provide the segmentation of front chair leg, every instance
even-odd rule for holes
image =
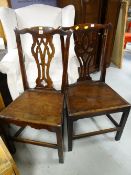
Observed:
[[[120,140],[121,137],[126,123],[130,110],[130,108],[129,108],[125,110],[122,115],[120,122],[119,127],[121,127],[120,131],[117,131],[115,138],[116,141]]]
[[[73,137],[73,121],[71,119],[70,120],[68,116],[68,151],[72,151],[72,147]]]
[[[58,149],[59,163],[64,163],[63,154],[63,144],[62,131],[62,127],[61,127],[57,129],[56,133],[57,141]]]

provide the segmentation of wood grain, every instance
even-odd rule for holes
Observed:
[[[66,100],[67,111],[68,131],[68,151],[72,151],[73,140],[100,134],[117,131],[115,138],[116,141],[120,140],[121,136],[127,120],[129,113],[131,105],[109,86],[105,83],[106,73],[106,60],[108,56],[109,38],[109,31],[111,28],[111,24],[101,25],[103,24],[91,24],[87,23],[79,25],[74,26],[70,27],[73,32],[74,36],[75,49],[77,58],[80,64],[79,73],[79,77],[77,83],[68,86],[65,94]],[[99,127],[97,132],[95,131],[76,135],[74,131],[73,124],[76,121],[80,119],[97,117],[97,118],[101,115],[106,115],[115,126],[115,128],[109,128],[101,130]],[[102,47],[99,51],[99,54],[101,58],[100,63],[100,77],[96,80],[92,80],[90,73],[90,68],[91,60],[93,60],[95,52],[98,39],[98,35],[101,35]],[[118,124],[111,115],[113,113],[117,113],[122,111],[122,115],[119,123]]]
[[[0,114],[0,121],[2,124],[2,126],[12,123],[22,127],[16,132],[15,137],[9,137],[9,131],[7,135],[5,131],[3,135],[6,135],[7,140],[14,140],[19,142],[33,144],[50,148],[54,148],[58,150],[59,162],[62,163],[64,162],[63,153],[63,133],[62,135],[63,126],[64,96],[63,92],[66,87],[67,83],[67,77],[68,59],[69,51],[70,37],[72,33],[71,31],[65,31],[61,29],[55,29],[48,27],[34,27],[20,30],[16,29],[15,31],[18,50],[19,59],[22,78],[24,89],[25,91],[15,100],[3,110]],[[38,76],[36,80],[36,86],[34,89],[30,89],[29,87],[27,75],[23,53],[21,41],[21,35],[27,34],[27,33],[31,35],[33,40],[32,42],[31,51],[38,69]],[[60,39],[61,45],[62,58],[60,58],[63,64],[62,65],[63,70],[62,79],[61,91],[56,91],[53,86],[53,82],[50,76],[50,67],[54,58],[55,50],[55,46],[53,40],[54,35],[58,35]],[[23,130],[27,126],[37,129],[47,129],[48,131],[55,132],[57,141],[57,143],[55,144],[43,142],[37,142],[39,141],[25,139],[18,137]]]

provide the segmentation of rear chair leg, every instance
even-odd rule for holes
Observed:
[[[62,132],[62,128],[61,127],[57,129],[56,133],[57,141],[58,149],[59,163],[64,163],[63,154],[63,143]]]
[[[120,122],[119,127],[121,127],[120,131],[117,131],[115,138],[116,141],[119,141],[121,137],[126,123],[130,110],[130,108],[129,108],[125,110],[122,115]]]
[[[68,118],[68,151],[72,151],[72,147],[73,137],[73,121]]]

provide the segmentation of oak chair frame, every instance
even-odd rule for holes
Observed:
[[[71,113],[71,107],[69,103],[70,103],[69,94],[71,88],[76,86],[81,83],[86,82],[88,87],[88,84],[96,82],[97,84],[102,83],[106,85],[105,81],[106,73],[106,63],[108,52],[108,42],[107,38],[109,33],[112,28],[112,24],[104,24],[106,25],[99,24],[95,24],[85,23],[87,24],[82,24],[73,26],[69,28],[65,28],[63,29],[67,30],[71,29],[74,36],[75,49],[76,55],[80,64],[79,71],[79,77],[76,84],[70,85],[68,86],[65,94],[66,104],[67,127],[68,129],[68,151],[72,151],[73,140],[101,134],[117,131],[115,138],[116,141],[120,140],[122,133],[128,117],[131,105],[122,98],[126,105],[122,107],[117,106],[115,109],[112,109],[100,111],[99,110],[94,112],[87,113],[83,111],[79,110],[75,114]],[[95,117],[101,115],[105,115],[108,117],[115,127],[106,129],[104,129],[97,131],[80,134],[74,134],[74,130],[73,125],[74,122],[80,119]],[[100,79],[97,81],[92,80],[91,76],[90,75],[90,63],[92,58],[90,56],[90,51],[92,55],[97,53],[93,53],[87,43],[90,42],[91,46],[94,47],[99,47],[94,43],[92,38],[96,35],[89,32],[95,32],[97,33],[99,38],[101,36],[102,43],[101,54],[101,60],[100,69],[101,73],[100,75]],[[112,116],[110,115],[113,113],[119,113],[117,112],[122,112],[122,116],[120,122],[121,123],[116,122]],[[86,44],[82,44],[83,40],[85,40],[84,43]],[[116,93],[112,88],[111,88],[114,93]],[[72,95],[74,99],[76,98]],[[87,36],[87,41],[86,39]],[[92,37],[91,39],[89,38]]]
[[[68,57],[70,41],[71,31],[65,31],[61,29],[60,28],[56,29],[49,27],[31,27],[33,28],[28,28],[20,30],[16,29],[15,30],[19,59],[22,78],[23,81],[24,93],[30,91],[36,92],[41,91],[46,91],[51,93],[53,92],[60,93],[64,97],[63,93],[67,82],[67,73]],[[28,121],[21,121],[18,119],[13,119],[12,117],[4,116],[4,110],[0,115],[0,123],[6,125],[7,123],[10,124],[12,123],[21,127],[14,135],[15,136],[11,137],[8,131],[5,131],[6,136],[9,140],[13,140],[13,141],[25,143],[32,144],[45,147],[53,148],[58,150],[59,162],[59,163],[63,163],[64,162],[63,157],[63,112],[61,115],[62,120],[60,124],[59,125],[53,124],[55,125],[44,124],[40,122],[36,123],[35,123]],[[24,58],[22,48],[21,40],[20,36],[25,34],[31,34],[33,39],[33,43],[31,49],[32,54],[37,64],[38,72],[38,76],[36,80],[36,85],[35,89],[30,89],[29,86],[24,63]],[[49,74],[50,63],[53,57],[54,57],[55,49],[53,42],[53,36],[56,35],[56,34],[60,36],[62,55],[63,72],[62,79],[61,91],[56,91],[53,87],[52,81]],[[51,132],[55,132],[56,134],[57,142],[56,144],[26,139],[18,137],[25,128],[27,126],[29,126],[36,129],[45,129]],[[42,43],[44,46],[44,50],[42,51],[40,47]],[[45,61],[45,57],[47,53],[48,57],[48,62]],[[41,61],[41,62],[37,61],[40,60],[37,58],[38,54],[39,54]],[[44,80],[45,84],[41,84]],[[63,101],[63,109],[64,107],[64,99]],[[46,65],[46,69],[45,71],[45,67]],[[8,106],[6,109],[8,110]],[[14,103],[13,101],[11,104]],[[20,98],[19,96],[18,99]]]

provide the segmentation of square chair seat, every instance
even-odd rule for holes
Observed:
[[[66,98],[68,113],[69,116],[77,116],[84,115],[82,116],[91,115],[96,115],[97,112],[99,114],[97,115],[103,114],[106,112],[111,111],[116,112],[114,111],[126,107],[130,106],[128,102],[127,102],[118,94],[111,88],[106,84],[102,82],[90,82],[84,81],[86,82],[79,82],[76,84],[69,87],[68,88],[66,94]]]
[[[30,90],[26,91],[19,97],[14,101],[7,107],[3,110],[2,110],[0,114],[0,118],[10,123],[13,123],[19,125],[19,123],[24,125],[25,126],[29,124],[30,127],[30,125],[37,128],[37,124],[38,125],[44,126],[42,125],[51,126],[60,126],[62,122],[62,118],[63,106],[64,96],[60,92],[45,90]]]

